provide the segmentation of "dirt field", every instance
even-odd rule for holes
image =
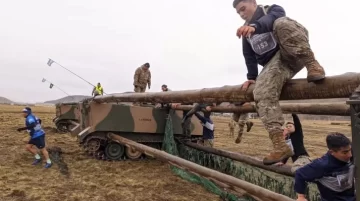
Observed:
[[[0,105],[0,200],[21,200],[28,201],[32,200],[73,201],[92,200],[96,201],[109,200],[185,200],[220,200],[217,196],[208,192],[200,186],[186,181],[174,175],[170,170],[168,165],[155,160],[116,162],[106,162],[93,159],[84,154],[77,144],[75,139],[66,134],[58,134],[53,131],[53,124],[51,120],[54,116],[54,108],[44,107],[33,107],[34,113],[43,120],[43,126],[47,133],[47,146],[57,146],[62,148],[64,162],[68,165],[69,177],[61,174],[57,165],[47,170],[40,166],[32,167],[33,156],[24,150],[24,140],[27,136],[26,132],[17,133],[16,128],[23,126],[24,120],[20,112],[23,107],[19,106],[8,106]],[[270,142],[266,133],[259,121],[254,121],[255,125],[250,133],[245,133],[241,144],[235,144],[233,138],[228,135],[227,118],[215,118],[216,128],[215,147],[244,153],[252,156],[261,157],[270,151]],[[325,137],[328,132],[335,131],[342,132],[350,136],[350,125],[330,125],[330,122],[323,122],[313,121],[303,123],[306,147],[312,157],[319,157],[326,151],[325,142]]]

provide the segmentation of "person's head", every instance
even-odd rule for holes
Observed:
[[[257,5],[256,0],[234,0],[233,2],[233,6],[236,10],[236,11],[240,16],[241,18],[247,22],[249,22],[252,18],[257,8]]]
[[[290,135],[292,133],[295,132],[295,127],[293,123],[291,122],[287,122],[286,124],[286,128],[288,131]]]
[[[330,154],[339,160],[346,162],[349,162],[352,156],[351,149],[351,142],[349,138],[348,138],[343,134],[336,132],[335,132],[327,135],[326,140],[327,146],[329,150]]]
[[[30,107],[25,107],[22,111],[22,112],[23,117],[27,117],[30,113],[31,115],[31,111],[32,112]]]
[[[100,87],[102,85],[99,83],[97,83],[97,86]]]
[[[149,63],[145,63],[143,66],[143,68],[146,72],[150,67],[150,64]]]
[[[161,87],[162,91],[167,91],[168,90],[167,85],[163,84]]]

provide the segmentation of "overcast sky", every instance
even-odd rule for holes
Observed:
[[[0,65],[1,69],[0,88],[0,95],[15,101],[34,102],[60,98],[67,95],[55,88],[49,90],[49,84],[40,82],[44,77],[71,95],[90,95],[92,90],[91,86],[55,64],[50,67],[46,66],[49,57],[83,77],[94,84],[100,81],[107,93],[133,91],[133,75],[136,68],[147,61],[151,64],[152,82],[151,91],[159,91],[162,84],[166,84],[173,90],[191,89],[241,84],[245,81],[247,72],[242,53],[242,43],[235,35],[237,28],[244,24],[232,6],[232,0],[139,0],[135,1],[123,0],[63,0],[59,1],[43,0],[1,0],[0,13]],[[359,71],[358,60],[359,54],[356,48],[360,46],[358,22],[358,1],[350,0],[345,3],[332,0],[271,0],[258,0],[259,4],[277,4],[283,6],[288,16],[295,19],[307,27],[310,35],[310,43],[320,63],[325,67],[327,75],[333,75]],[[306,78],[306,70],[303,70],[294,78]]]

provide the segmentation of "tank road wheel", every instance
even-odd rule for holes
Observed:
[[[57,127],[58,132],[61,134],[63,134],[68,132],[68,127],[67,123],[62,122],[58,122],[60,123],[57,123],[56,127]]]
[[[119,160],[124,154],[125,150],[124,146],[118,143],[113,142],[109,142],[111,143],[108,143],[105,149],[105,153],[106,157],[112,160]]]
[[[92,138],[91,138],[87,140],[85,146],[86,151],[91,152],[89,153],[93,153],[99,150],[101,145],[100,139]]]
[[[130,147],[126,147],[125,152],[127,157],[134,160],[135,159],[141,158],[140,157],[142,154],[143,153],[135,149],[133,149]]]

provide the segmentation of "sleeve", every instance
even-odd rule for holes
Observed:
[[[256,80],[256,79],[258,75],[258,63],[256,58],[255,53],[252,49],[246,38],[243,38],[242,44],[243,46],[243,54],[247,68],[248,72],[247,75],[247,79],[250,80]]]
[[[147,82],[149,87],[151,86],[151,73],[152,72],[148,71],[149,74]]]
[[[26,129],[31,129],[35,127],[36,125],[36,119],[34,118],[31,118],[27,119],[28,126],[26,126]]]
[[[259,34],[273,31],[273,25],[276,19],[286,16],[285,10],[284,10],[281,6],[273,4],[275,5],[270,6],[269,10],[266,12],[268,13],[253,23],[258,27],[256,27],[255,34]]]
[[[205,125],[207,121],[206,120],[206,119],[197,112],[196,111],[195,116]]]
[[[298,169],[295,173],[295,180],[294,189],[296,193],[301,194],[305,194],[306,189],[307,185],[307,182],[312,182],[317,179],[319,179],[324,176],[323,175],[325,167],[323,164],[323,159],[320,158],[315,160],[311,163],[303,167]]]
[[[138,80],[139,80],[140,68],[137,68],[134,75],[134,81],[133,85],[135,86],[139,85]]]
[[[302,133],[302,126],[299,118],[296,114],[292,114],[294,124],[296,132],[303,134]]]

